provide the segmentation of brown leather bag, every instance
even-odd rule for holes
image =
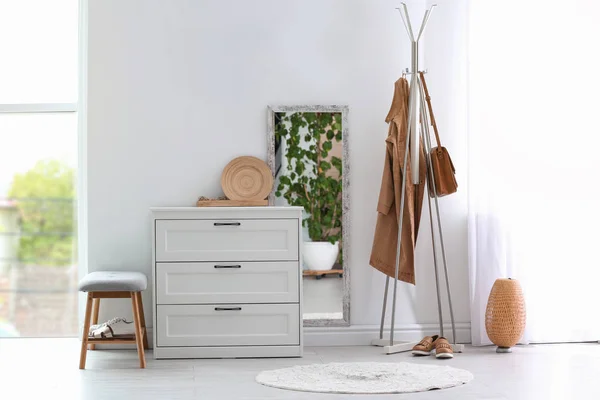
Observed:
[[[431,149],[431,158],[433,173],[437,195],[439,198],[456,192],[458,187],[455,175],[455,169],[449,154],[446,148],[441,146],[439,135],[432,108],[431,101],[423,73],[419,72],[425,94],[430,116],[431,124],[434,130],[437,146]],[[433,187],[429,186],[429,191],[430,197],[435,197]]]

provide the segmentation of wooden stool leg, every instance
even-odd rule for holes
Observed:
[[[88,334],[90,326],[92,308],[92,304],[93,300],[92,293],[88,293],[87,296],[86,308],[83,331],[82,334],[82,339],[79,369],[85,369],[87,351],[88,339]]]
[[[140,368],[145,368],[146,364],[144,350],[140,317],[139,313],[138,298],[135,292],[131,292],[132,305],[134,321],[135,328],[136,334],[135,333],[137,349],[140,362]]]
[[[139,309],[141,327],[143,328],[143,341],[144,347],[145,349],[149,349],[147,334],[146,324],[145,319],[141,292],[137,292],[138,309]]]
[[[93,305],[92,320],[91,324],[94,325],[98,324],[99,314],[100,300],[102,299],[98,298],[94,298],[96,299],[93,299]],[[90,350],[95,350],[96,347],[95,344],[90,344],[89,347]]]

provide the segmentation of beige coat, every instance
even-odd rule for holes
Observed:
[[[402,168],[406,147],[409,88],[406,78],[401,78],[396,82],[392,105],[386,120],[389,124],[389,130],[386,142],[386,152],[384,168],[377,210],[378,214],[374,239],[370,261],[370,265],[389,276],[394,277],[398,230],[399,209],[401,200]],[[422,143],[420,149],[420,167],[419,172],[420,184],[415,185],[410,181],[411,171],[410,153],[407,162],[407,175],[405,203],[402,234],[402,246],[398,279],[415,285],[414,262],[414,252],[421,214],[424,192],[426,169]]]

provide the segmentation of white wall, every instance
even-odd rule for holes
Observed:
[[[220,194],[220,172],[229,160],[243,154],[266,158],[266,105],[271,104],[346,104],[350,106],[351,228],[349,255],[352,272],[352,328],[343,329],[364,341],[372,334],[380,316],[384,277],[368,265],[376,217],[376,204],[380,184],[387,127],[384,121],[393,93],[393,83],[408,64],[409,50],[400,18],[392,1],[303,0],[215,1],[183,0],[89,0],[88,117],[88,242],[89,270],[116,269],[139,270],[151,277],[149,206],[192,206],[199,195],[214,196]],[[468,322],[466,256],[466,158],[460,124],[438,107],[439,123],[458,170],[461,193],[441,200],[457,319],[464,326]],[[397,323],[407,334],[418,337],[421,329],[437,322],[428,222],[425,217],[418,247],[417,287],[399,284]],[[437,72],[431,64],[430,85],[434,99],[451,94],[450,71]],[[101,317],[130,314],[130,305],[115,300],[101,310]],[[422,18],[422,1],[408,2],[415,11],[415,22]],[[143,296],[148,320],[151,311],[149,291]],[[433,28],[443,19],[441,11],[429,21]],[[330,342],[343,343],[339,329]]]

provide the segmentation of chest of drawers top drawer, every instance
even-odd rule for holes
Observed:
[[[298,219],[163,219],[155,220],[156,241],[155,246],[155,258],[157,262],[210,261],[291,261],[298,260],[298,238],[299,232]]]

